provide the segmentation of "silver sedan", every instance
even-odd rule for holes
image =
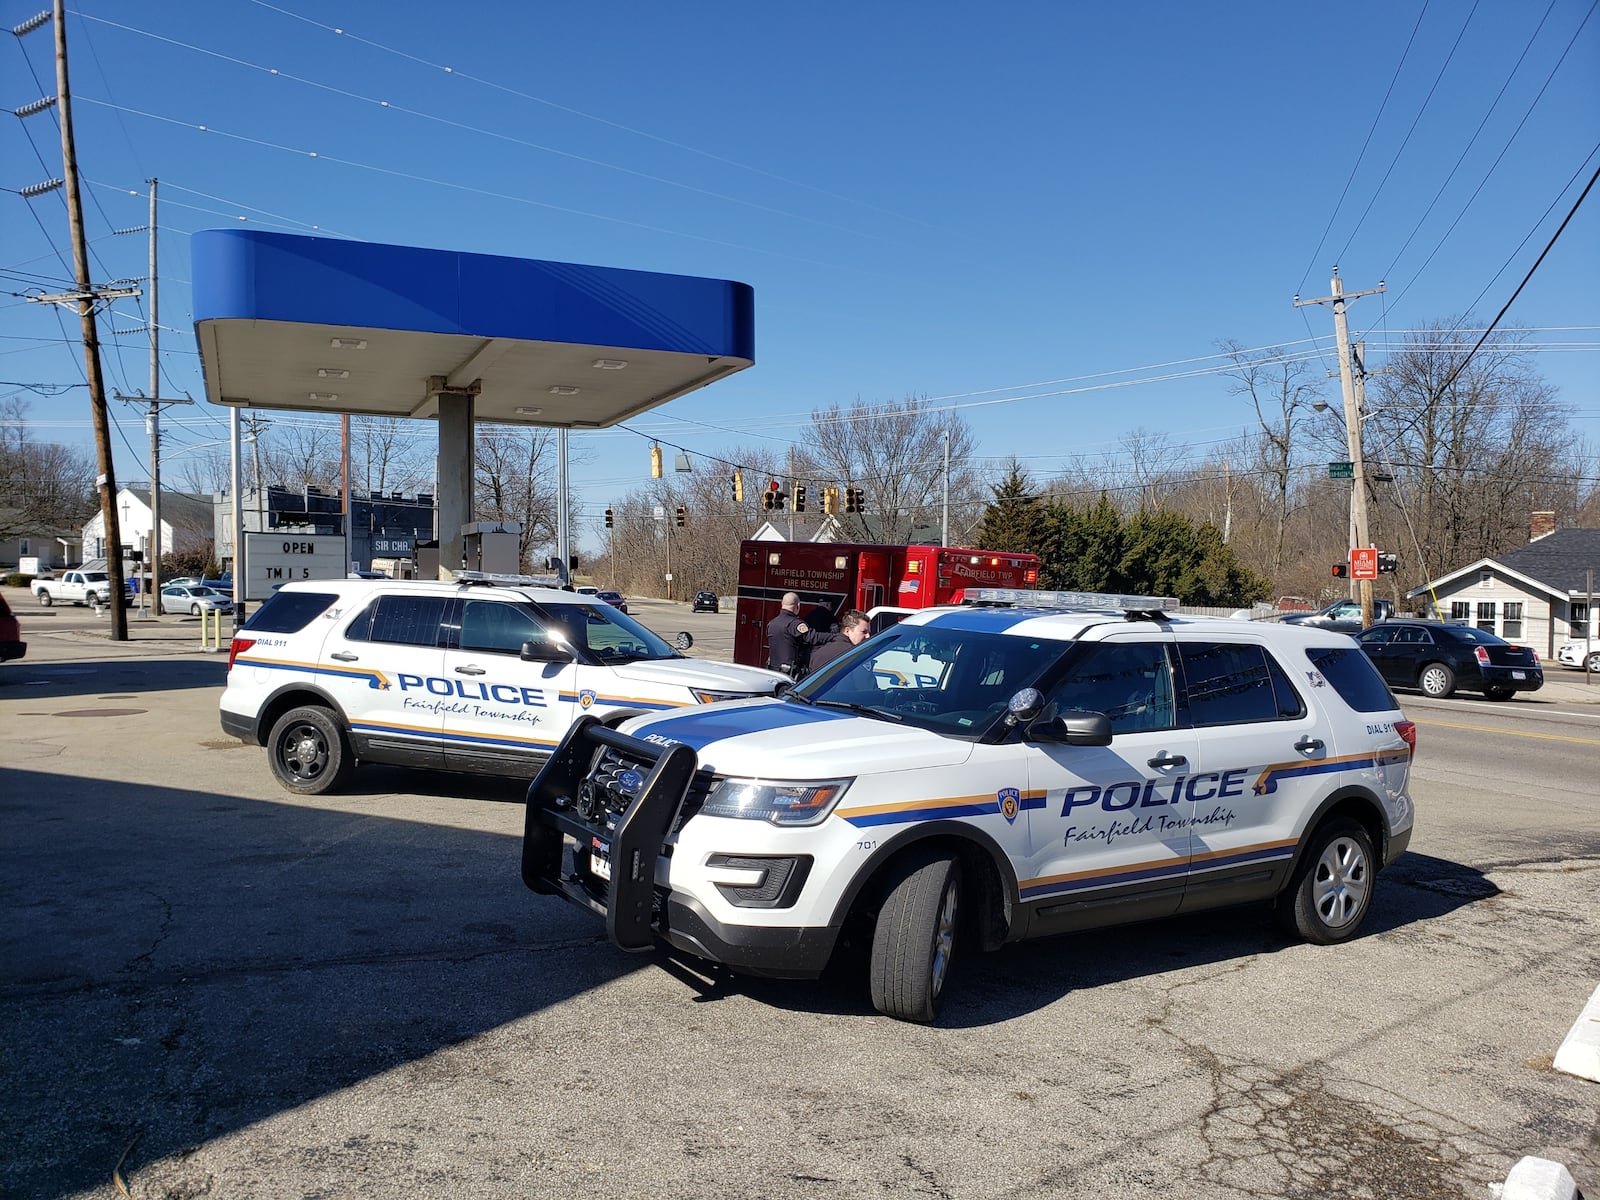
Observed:
[[[160,611],[165,614],[178,614],[198,615],[205,611],[219,610],[223,612],[231,612],[234,606],[231,597],[211,589],[194,585],[169,585],[162,588],[160,599]]]

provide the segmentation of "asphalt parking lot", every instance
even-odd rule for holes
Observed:
[[[525,890],[517,877],[521,784],[366,768],[343,796],[297,799],[272,784],[261,751],[221,736],[215,716],[224,658],[196,651],[199,622],[169,619],[113,646],[85,609],[44,618],[16,600],[30,655],[0,669],[0,802],[5,818],[0,990],[6,1085],[0,1095],[0,1195],[32,1197],[116,1196],[115,1171],[133,1196],[688,1196],[1479,1197],[1524,1153],[1562,1160],[1591,1195],[1600,1193],[1600,1086],[1554,1072],[1549,1060],[1600,977],[1600,710],[1576,681],[1512,704],[1404,702],[1423,730],[1413,787],[1420,819],[1410,853],[1383,877],[1368,931],[1345,947],[1318,948],[1285,941],[1260,910],[1213,914],[1017,947],[961,962],[941,1023],[921,1028],[878,1018],[852,976],[794,985],[708,977],[661,957],[616,952],[586,915]],[[689,629],[711,658],[733,619],[644,602],[636,611],[659,632]]]

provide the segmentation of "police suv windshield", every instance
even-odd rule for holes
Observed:
[[[1007,711],[1008,701],[1019,689],[1033,685],[1070,645],[1065,642],[928,625],[900,626],[875,637],[801,683],[791,694],[796,701],[827,707],[844,707],[864,715],[915,725],[949,736],[976,739]]]
[[[579,602],[541,602],[540,608],[558,627],[571,645],[605,663],[663,659],[681,657],[669,644],[619,609],[605,603]]]

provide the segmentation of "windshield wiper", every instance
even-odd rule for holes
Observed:
[[[889,711],[877,709],[869,706],[853,702],[833,700],[806,701],[820,707],[838,707],[868,717],[889,720],[898,723],[903,723],[904,718],[899,714]]]

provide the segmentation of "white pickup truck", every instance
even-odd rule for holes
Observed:
[[[97,570],[68,570],[58,576],[34,579],[30,586],[40,605],[48,607],[58,602],[82,605],[86,604],[96,607],[108,603],[112,591],[108,572]],[[125,594],[131,595],[131,583],[124,581]]]

